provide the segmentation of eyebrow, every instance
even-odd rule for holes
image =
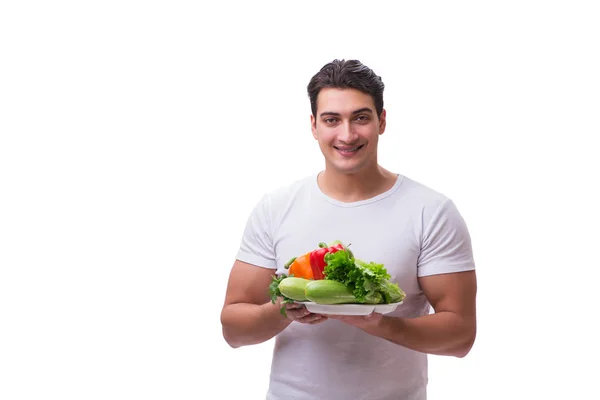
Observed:
[[[352,112],[353,115],[356,114],[363,112],[367,112],[373,114],[373,112],[370,108],[366,107],[359,109]],[[341,114],[336,112],[325,111],[320,114],[320,117],[322,117],[326,115],[333,116],[341,116]]]

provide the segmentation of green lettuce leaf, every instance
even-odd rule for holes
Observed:
[[[404,299],[405,294],[396,283],[389,282],[390,276],[383,264],[372,262],[366,262],[355,258],[349,250],[341,250],[334,253],[329,253],[325,255],[325,260],[327,264],[324,269],[325,279],[335,280],[345,284],[351,289],[358,302],[363,303],[387,303],[398,302]]]
[[[282,294],[279,288],[279,285],[283,279],[287,278],[287,275],[283,274],[279,276],[273,275],[272,280],[269,286],[269,293],[271,300],[272,304],[276,303],[278,297],[282,297],[282,305],[280,309],[280,313],[284,316],[287,316],[285,304],[292,303],[296,302],[293,299],[289,298]]]

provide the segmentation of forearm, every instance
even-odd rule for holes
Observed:
[[[475,339],[476,332],[475,319],[467,319],[448,311],[437,312],[437,313],[415,318],[396,318],[384,316],[373,333],[392,342],[417,351],[430,354],[463,357],[469,352]]]
[[[222,312],[221,319],[224,338],[230,346],[235,348],[250,345],[262,343],[272,338],[288,326],[292,321],[281,315],[280,310],[281,306],[279,300],[275,305],[270,302],[260,305],[242,303],[232,304],[225,307]]]

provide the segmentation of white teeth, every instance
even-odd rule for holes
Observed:
[[[347,152],[354,152],[358,150],[361,146],[357,146],[357,147],[349,149],[347,149],[339,148],[340,151]]]

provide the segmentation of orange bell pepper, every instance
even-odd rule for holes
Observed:
[[[310,252],[301,256],[291,259],[285,266],[285,268],[289,268],[289,275],[293,275],[295,277],[309,279],[313,279],[313,270],[311,266],[310,257]]]

